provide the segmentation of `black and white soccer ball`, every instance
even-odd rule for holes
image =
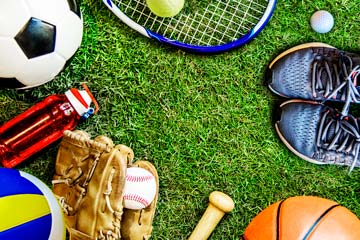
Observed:
[[[79,48],[82,40],[83,32],[83,23],[79,6],[75,0],[0,0],[0,88],[15,88],[22,89],[29,88],[41,85],[53,79],[63,70],[67,63]]]

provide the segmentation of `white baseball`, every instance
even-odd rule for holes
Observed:
[[[128,209],[139,210],[137,209],[142,209],[150,205],[154,199],[156,194],[156,180],[152,173],[145,169],[138,167],[127,167],[126,179],[123,197],[124,199],[124,207]]]

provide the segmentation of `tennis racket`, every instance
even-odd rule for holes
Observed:
[[[133,29],[145,36],[187,51],[199,53],[217,53],[227,51],[241,46],[247,43],[259,34],[269,21],[276,5],[276,0],[185,0],[185,6],[178,15],[168,18],[164,18],[154,15],[146,5],[146,0],[103,0],[107,7],[121,20]]]

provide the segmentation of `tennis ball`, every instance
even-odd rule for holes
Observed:
[[[146,0],[147,4],[147,5],[152,12],[156,15],[162,17],[172,17],[176,15],[180,12],[184,5],[184,0]]]
[[[333,28],[334,24],[334,19],[332,15],[328,12],[324,10],[319,10],[312,15],[310,20],[311,26],[313,29],[315,31],[319,33],[326,33],[330,31]]]

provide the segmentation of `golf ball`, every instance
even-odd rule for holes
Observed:
[[[318,10],[320,11],[317,11],[312,15],[310,20],[311,26],[313,30],[319,33],[326,33],[330,31],[333,28],[334,24],[334,19],[332,15],[327,11],[323,10]]]

